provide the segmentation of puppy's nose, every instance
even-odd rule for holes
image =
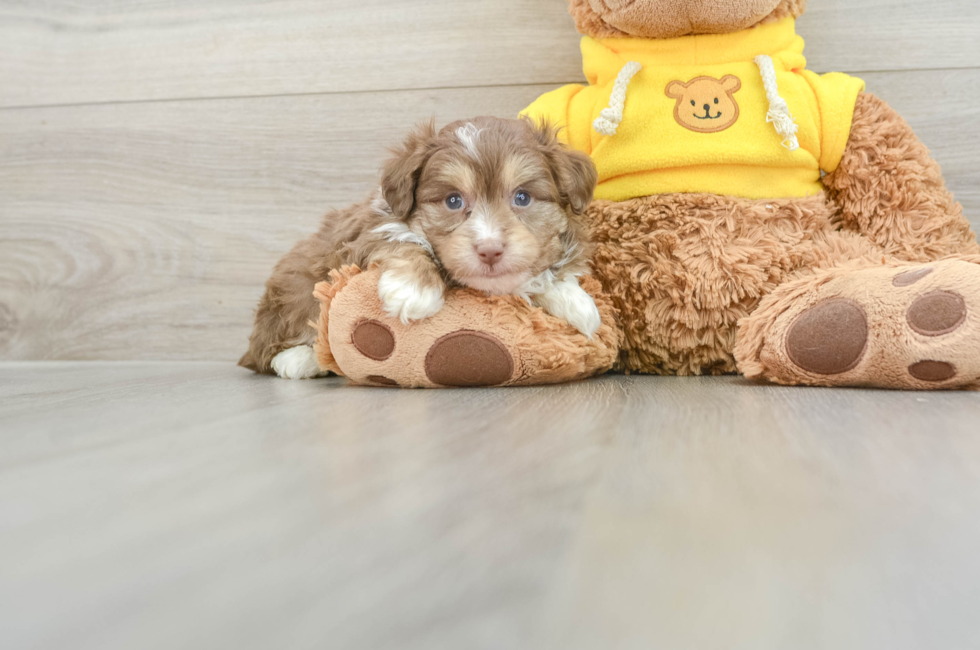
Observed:
[[[500,261],[504,252],[503,246],[499,244],[494,243],[492,244],[480,244],[476,246],[476,252],[482,262],[492,267]]]

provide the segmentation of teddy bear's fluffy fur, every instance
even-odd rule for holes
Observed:
[[[589,0],[569,0],[569,10],[576,23],[579,32],[598,38],[625,37],[636,35],[627,33],[607,23],[593,8]],[[635,0],[632,5],[627,4],[623,12],[628,14],[631,9],[638,14],[647,9],[644,19],[637,21],[643,23],[646,33],[642,36],[654,38],[663,38],[681,35],[677,32],[674,20],[669,20],[670,16],[664,16],[658,20],[649,18],[649,11],[646,5],[652,0]],[[778,21],[788,17],[796,18],[803,14],[808,0],[781,0],[775,8],[756,23],[760,25]],[[721,13],[728,12],[730,22],[735,22],[740,18],[739,5],[752,0],[731,0],[723,3],[713,3],[709,10]],[[672,0],[677,4],[691,4],[686,0]],[[685,33],[706,33],[696,30],[690,30]]]

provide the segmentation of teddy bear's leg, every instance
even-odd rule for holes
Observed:
[[[840,207],[844,230],[856,231],[868,238],[883,252],[898,259],[925,262],[952,255],[980,253],[980,248],[961,207],[946,188],[939,165],[903,118],[882,100],[870,94],[862,94],[858,99],[848,145],[838,168],[823,179],[833,200]]]
[[[343,374],[358,384],[378,386],[423,387],[507,386],[558,383],[588,377],[609,370],[616,358],[621,338],[610,301],[601,292],[599,282],[591,278],[580,278],[581,287],[594,297],[603,323],[590,339],[570,325],[515,296],[488,296],[471,289],[453,288],[447,292],[444,306],[436,315],[406,324],[386,313],[378,294],[379,270],[363,272],[350,267],[332,273],[333,283],[318,283],[315,294],[322,303],[315,348],[320,368]]]
[[[588,210],[594,243],[593,272],[616,308],[624,338],[616,369],[636,373],[689,375],[734,373],[737,369],[733,353],[740,320],[754,311],[762,298],[782,284],[818,268],[836,266],[842,261],[879,253],[867,238],[854,233],[840,234],[836,229],[836,210],[822,195],[801,199],[753,200],[703,194],[668,194],[616,202],[595,200]]]
[[[834,386],[862,386],[910,389],[980,388],[980,254],[921,264],[894,260],[883,263],[861,258],[785,283],[763,299],[758,309],[740,323],[739,337],[735,352],[740,371],[750,378],[763,378],[777,383]]]

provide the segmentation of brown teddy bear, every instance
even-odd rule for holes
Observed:
[[[566,86],[541,97],[524,114],[560,125],[568,145],[591,154],[600,174],[596,198],[589,211],[596,246],[592,270],[613,310],[604,314],[604,346],[619,345],[613,368],[625,372],[690,375],[739,372],[778,383],[922,389],[980,387],[980,248],[961,209],[946,188],[939,167],[905,121],[883,101],[865,92],[862,81],[840,74],[818,75],[808,70],[794,20],[803,13],[807,0],[568,0],[582,40],[587,85]],[[416,341],[411,329],[400,333],[409,354],[396,364],[374,368],[372,375],[403,378],[401,385],[446,385],[426,378],[422,365],[435,331]],[[611,365],[610,354],[568,355],[569,345],[584,350],[584,341],[554,326],[545,344],[567,352],[558,364],[576,365],[574,373],[550,371],[555,380],[598,373]],[[478,334],[495,328],[486,311],[465,309],[476,296],[460,295],[462,320],[446,327]],[[518,360],[519,330],[493,337]],[[531,329],[533,308],[512,303],[513,317]],[[355,323],[377,314],[363,306],[349,308],[344,322]],[[363,376],[362,361],[351,355],[343,371]],[[351,333],[330,331],[336,346],[349,347]],[[330,343],[321,335],[320,358],[328,360]],[[476,374],[480,360],[467,361]]]

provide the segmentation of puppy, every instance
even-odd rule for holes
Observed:
[[[417,128],[383,167],[380,187],[373,197],[356,206],[328,213],[318,232],[296,245],[276,266],[258,307],[250,347],[239,364],[259,372],[274,372],[284,378],[309,378],[320,374],[311,345],[315,334],[309,323],[317,317],[319,306],[312,294],[315,283],[328,279],[330,270],[351,263],[366,269],[377,262],[382,271],[378,290],[386,312],[406,322],[428,318],[441,310],[447,286],[462,285],[493,294],[519,294],[591,337],[601,324],[594,300],[578,286],[577,276],[586,271],[590,251],[583,215],[592,198],[598,175],[589,157],[559,144],[555,129],[528,121],[482,117],[449,125],[437,132],[431,123]]]

